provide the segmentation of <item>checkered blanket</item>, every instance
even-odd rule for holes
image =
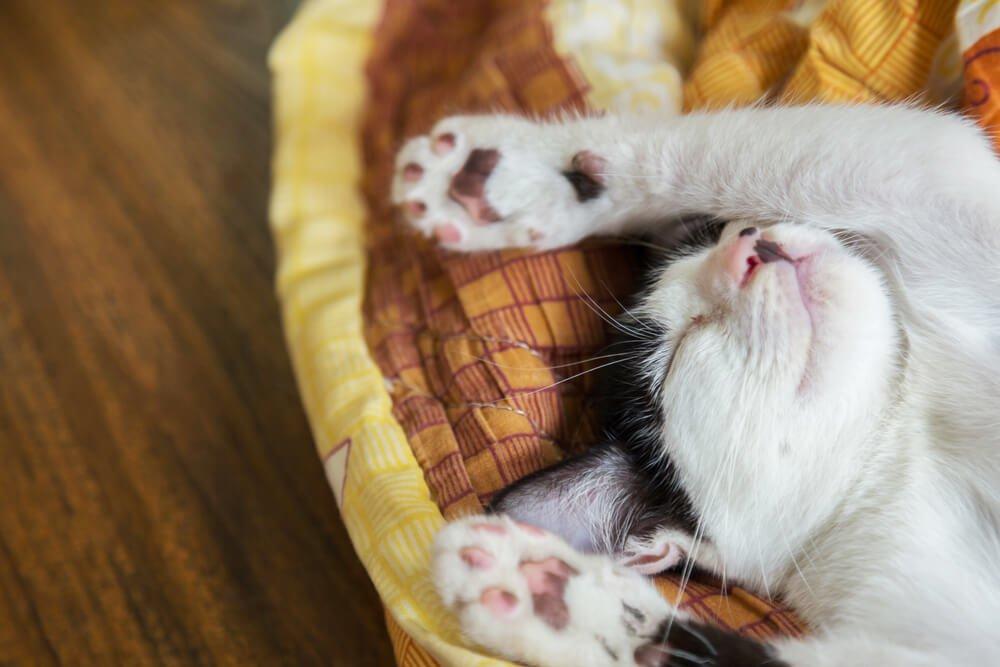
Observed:
[[[697,17],[683,17],[679,0],[506,0],[455,2],[444,0],[311,0],[272,50],[277,136],[271,218],[280,258],[278,281],[290,351],[326,470],[349,532],[383,600],[399,664],[494,664],[463,646],[456,628],[431,591],[427,570],[428,545],[444,519],[479,511],[495,491],[596,441],[599,429],[589,403],[597,354],[609,333],[600,311],[615,314],[635,285],[635,251],[613,238],[546,253],[505,252],[460,257],[406,233],[387,202],[394,151],[406,137],[425,131],[442,115],[459,111],[507,110],[543,115],[568,110],[657,109],[664,113],[755,102],[921,100],[932,104],[961,105],[988,127],[996,121],[1000,104],[991,90],[1000,76],[1000,8],[990,1],[912,0],[908,2],[713,0],[703,3]],[[698,580],[687,587],[681,605],[697,616],[759,638],[804,631],[792,614],[735,586],[723,591],[715,580]],[[665,595],[677,599],[677,579],[664,576],[659,583]]]

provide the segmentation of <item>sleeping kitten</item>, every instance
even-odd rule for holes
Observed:
[[[458,252],[523,246],[546,250],[600,234],[649,233],[669,215],[703,214],[730,222],[705,245],[667,263],[622,325],[636,333],[631,391],[609,443],[513,486],[494,501],[498,516],[472,517],[444,528],[435,546],[435,583],[470,639],[499,655],[537,665],[1000,665],[1000,166],[982,132],[958,117],[901,107],[808,107],[751,109],[660,119],[607,116],[544,124],[508,116],[452,117],[402,148],[392,194],[416,228]],[[677,615],[641,575],[692,563],[790,603],[814,629],[810,637],[762,645]]]

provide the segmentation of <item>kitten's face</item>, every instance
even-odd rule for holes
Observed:
[[[718,243],[668,264],[642,305],[642,317],[655,321],[668,333],[645,367],[651,378],[659,378],[664,447],[678,464],[686,489],[703,509],[713,495],[713,483],[740,484],[740,470],[753,475],[809,475],[812,467],[835,478],[866,432],[875,428],[892,394],[898,356],[898,339],[888,292],[877,270],[828,233],[798,225],[785,224],[759,228],[733,222],[724,229]]]

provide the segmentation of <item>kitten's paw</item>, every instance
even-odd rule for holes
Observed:
[[[491,250],[516,247],[551,248],[575,242],[592,232],[592,222],[602,210],[603,161],[591,152],[574,149],[574,137],[568,127],[541,124],[509,116],[456,116],[440,121],[430,134],[409,140],[397,155],[391,200],[400,207],[410,224],[423,234],[435,237],[446,248],[462,251]]]
[[[470,639],[497,654],[540,667],[568,665],[632,665],[649,663],[649,645],[673,611],[647,580],[604,557],[580,554],[554,535],[504,517],[479,516],[452,523],[440,532],[435,545],[434,568],[435,583],[444,602],[458,614],[464,631]]]
[[[713,544],[704,537],[694,545],[691,533],[683,529],[664,526],[643,537],[630,537],[626,542],[622,552],[616,556],[620,564],[643,575],[652,576],[678,567],[691,559],[701,568],[710,572],[718,572],[722,570],[721,561]]]
[[[686,560],[688,547],[690,543],[690,536],[682,531],[670,530],[663,530],[644,538],[630,537],[626,543],[624,550],[617,558],[620,564],[642,575],[651,576],[674,568],[682,564]]]

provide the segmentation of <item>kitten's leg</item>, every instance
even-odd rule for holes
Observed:
[[[641,535],[629,536],[622,550],[613,554],[617,562],[643,575],[655,575],[678,567],[689,561],[693,561],[698,567],[709,572],[724,573],[722,561],[713,544],[702,534],[696,540],[691,531],[668,525],[656,528]]]
[[[566,540],[576,549],[610,555],[620,563],[641,574],[650,575],[678,567],[691,557],[702,567],[714,571],[721,570],[711,543],[703,536],[694,544],[695,522],[687,497],[673,479],[669,466],[660,467],[655,478],[635,460],[635,455],[617,442],[593,447],[585,453],[525,478],[504,490],[494,498],[489,510],[551,531]]]
[[[546,248],[573,242],[589,235],[640,231],[682,214],[708,214],[727,219],[792,220],[879,236],[913,235],[914,229],[925,225],[938,238],[943,220],[996,248],[996,225],[991,216],[1000,210],[992,195],[1000,188],[1000,166],[983,134],[958,117],[893,106],[808,106],[791,108],[745,109],[660,119],[608,116],[542,124],[506,116],[455,117],[441,121],[429,138],[417,138],[403,149],[398,164],[393,200],[405,206],[418,229],[438,235],[447,246],[460,250],[523,246]],[[938,262],[950,252],[962,253],[961,261],[968,261],[968,246],[933,247]]]
[[[471,640],[497,654],[541,667],[621,665],[651,667],[674,665],[710,664],[727,667],[782,664],[765,645],[677,616],[647,580],[603,557],[580,554],[551,533],[502,517],[471,517],[443,528],[435,544],[434,567],[435,582],[444,602],[458,614],[464,632]]]

